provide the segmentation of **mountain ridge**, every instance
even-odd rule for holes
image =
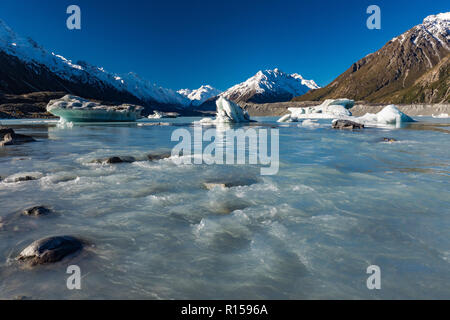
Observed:
[[[162,107],[186,106],[190,105],[190,100],[173,90],[160,87],[141,78],[135,73],[130,73],[123,75],[108,72],[102,68],[81,61],[76,63],[62,56],[46,50],[30,38],[26,38],[19,36],[0,19],[0,92],[14,94],[23,94],[35,91],[64,91],[89,98],[112,100]]]
[[[327,99],[344,97],[356,100],[364,100],[369,102],[386,103],[399,103],[422,102],[437,103],[449,101],[448,94],[428,91],[427,95],[417,95],[399,94],[403,91],[405,92],[416,85],[416,81],[439,64],[445,64],[440,68],[448,71],[448,61],[447,57],[450,52],[450,12],[427,16],[423,22],[389,41],[379,50],[363,58],[354,64],[326,87],[311,91],[292,100],[297,101],[315,101]],[[443,90],[447,81],[445,77],[441,77],[442,84],[426,84],[425,87],[429,86]],[[439,97],[446,97],[440,101]]]

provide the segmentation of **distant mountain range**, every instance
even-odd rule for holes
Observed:
[[[183,89],[177,91],[161,87],[144,79],[133,73],[119,75],[81,61],[74,62],[45,49],[29,38],[20,37],[0,19],[0,94],[24,95],[33,92],[48,92],[43,97],[52,96],[51,92],[68,93],[91,99],[114,103],[127,103],[142,104],[145,108],[144,114],[156,109],[167,111],[207,110],[215,108],[215,100],[220,96],[237,102],[268,103],[294,100],[311,101],[343,97],[371,102],[389,103],[434,102],[450,102],[450,74],[449,70],[450,50],[450,13],[444,13],[427,17],[424,22],[390,41],[380,50],[367,56],[354,64],[328,86],[321,88],[312,80],[307,80],[298,74],[288,74],[278,69],[259,71],[252,77],[222,92],[209,85],[204,85],[195,90]]]
[[[312,89],[317,89],[320,87],[312,80],[305,80],[300,74],[287,74],[277,68],[273,70],[259,71],[257,74],[245,81],[232,87],[220,95],[226,98],[238,102],[246,102],[263,103],[288,101],[295,97],[306,93]]]
[[[177,92],[191,101],[191,105],[194,106],[199,106],[209,99],[213,98],[217,96],[223,92],[219,90],[214,88],[209,85],[204,85],[197,89],[193,90],[187,89],[182,89],[178,91]]]
[[[449,66],[450,52],[450,12],[426,17],[422,24],[416,26],[390,41],[378,51],[367,56],[355,63],[346,71],[326,87],[312,91],[293,100],[297,101],[311,101],[343,97],[371,102],[384,103],[433,103],[450,102],[450,70]]]
[[[88,98],[122,102],[137,103],[160,108],[190,105],[190,100],[175,91],[160,87],[145,80],[133,73],[122,75],[107,72],[103,68],[94,66],[82,61],[73,62],[61,56],[46,50],[31,39],[20,37],[0,19],[0,92],[8,94],[21,94],[40,91],[63,91]]]

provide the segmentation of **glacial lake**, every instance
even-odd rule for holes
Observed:
[[[450,299],[450,119],[415,117],[419,121],[400,128],[373,128],[352,132],[331,129],[329,120],[319,120],[319,126],[303,126],[299,123],[277,124],[275,118],[257,118],[263,128],[279,128],[280,155],[278,175],[260,176],[260,165],[177,165],[170,159],[108,165],[96,164],[91,161],[111,156],[140,156],[175,147],[170,135],[176,128],[195,129],[190,123],[199,118],[160,119],[156,121],[173,122],[174,126],[152,126],[141,123],[119,124],[88,124],[60,127],[55,120],[1,120],[2,125],[12,127],[16,132],[33,136],[39,142],[0,148],[0,257],[0,300],[24,296],[33,299]],[[52,235],[73,235],[90,242],[81,253],[51,265],[27,267],[13,259],[32,241]],[[82,275],[82,290],[67,290],[68,265],[79,265]],[[377,265],[381,270],[381,290],[367,290],[367,267]],[[50,216],[36,218],[21,215],[23,209],[43,204],[54,211]],[[228,188],[205,188],[204,183],[212,180],[220,182],[239,178],[244,184]],[[9,182],[8,178],[17,174],[36,176],[35,181]],[[397,143],[382,142],[384,137],[395,138]]]

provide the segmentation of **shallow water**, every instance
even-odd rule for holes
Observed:
[[[329,120],[319,121],[320,126],[302,126],[297,123],[277,125],[274,118],[258,118],[263,122],[280,128],[280,170],[276,176],[261,176],[258,165],[176,165],[172,159],[113,165],[91,164],[92,160],[112,156],[142,156],[152,151],[169,150],[177,143],[170,141],[172,130],[182,127],[193,130],[189,124],[197,118],[182,118],[170,120],[178,126],[150,126],[134,124],[99,124],[58,127],[54,121],[2,121],[3,125],[11,126],[19,133],[33,135],[39,142],[0,148],[0,176],[7,179],[0,183],[0,299],[11,299],[19,295],[39,299],[98,299],[102,298],[153,299],[381,299],[450,298],[450,163],[450,120],[421,117],[419,122],[400,129],[370,128],[360,132],[332,131]],[[33,240],[48,236],[66,234],[82,237],[92,244],[83,253],[55,264],[31,269],[18,264],[13,258]],[[69,291],[66,287],[66,267],[72,264],[80,266],[83,275],[82,290]],[[378,264],[382,273],[382,290],[369,291],[366,286],[366,268]],[[34,205],[45,205],[54,209],[55,215],[41,218],[23,217],[19,212]],[[227,180],[230,176],[250,184],[229,188],[204,189],[203,182]],[[38,180],[13,183],[7,177],[25,173],[35,176]],[[389,143],[381,142],[383,137],[393,137],[399,142]]]

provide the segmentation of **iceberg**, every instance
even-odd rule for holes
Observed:
[[[139,106],[126,104],[115,106],[107,106],[78,97],[70,95],[67,95],[59,99],[50,101],[47,106],[47,111],[52,114],[59,117],[64,121],[69,122],[124,122],[135,121],[140,118],[143,107]]]
[[[155,109],[153,114],[148,116],[148,119],[154,119],[171,118],[176,118],[180,115],[178,113],[174,112],[167,112],[167,113],[156,110]]]
[[[297,122],[301,119],[333,119],[337,117],[351,117],[352,113],[348,110],[354,106],[354,101],[349,99],[326,99],[321,105],[313,107],[301,108],[290,108],[288,109],[291,113],[284,116],[277,121],[280,122]]]
[[[348,120],[353,120],[359,123],[369,125],[400,125],[401,123],[416,122],[412,118],[400,111],[397,106],[393,105],[388,105],[382,110],[376,114],[367,113],[366,115],[352,119]]]
[[[220,97],[216,102],[216,119],[206,118],[200,120],[200,123],[240,123],[251,122],[249,114],[244,110],[236,103],[227,99]]]
[[[443,119],[445,118],[449,118],[449,114],[445,113],[441,113],[443,114],[435,115],[433,113],[432,117],[435,118],[439,118]]]

